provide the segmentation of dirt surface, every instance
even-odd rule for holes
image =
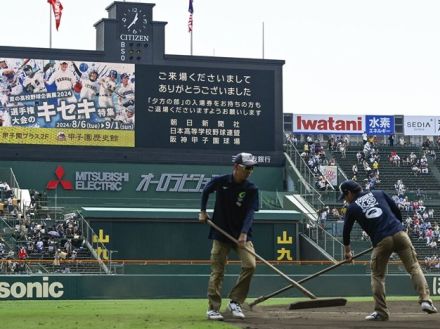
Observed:
[[[403,328],[440,329],[440,313],[434,314],[427,314],[421,311],[418,303],[413,301],[403,302],[397,302],[391,301],[387,303],[391,313],[389,321],[384,322],[380,321],[368,321],[364,320],[365,316],[369,314],[373,311],[373,302],[348,302],[346,306],[338,307],[330,307],[315,309],[288,310],[288,305],[284,306],[267,306],[259,305],[250,310],[245,311],[246,319],[242,320],[233,319],[230,313],[224,312],[226,322],[236,325],[240,328],[249,329],[278,329],[293,328],[298,329],[303,328],[312,329],[317,328],[321,329],[360,328],[364,329],[373,328]]]

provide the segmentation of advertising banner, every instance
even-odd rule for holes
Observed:
[[[115,146],[134,147],[135,107],[134,64],[126,64],[87,62],[77,62],[69,60],[48,60],[21,58],[0,58],[0,143],[93,146]]]
[[[365,130],[364,116],[346,115],[324,115],[294,114],[293,121],[293,133],[329,134],[362,134]]]
[[[369,115],[365,116],[366,132],[369,135],[390,135],[395,133],[395,125],[394,116]]]
[[[409,136],[436,136],[440,135],[440,117],[432,116],[404,116],[404,135]]]
[[[281,133],[275,131],[275,105],[274,72],[269,70],[245,70],[216,68],[154,66],[137,67],[138,75],[137,83],[143,86],[143,95],[137,95],[139,103],[144,107],[138,111],[137,116],[145,125],[144,129],[136,131],[136,147],[145,147],[175,149],[185,148],[216,151],[233,150],[274,151],[276,134]],[[266,158],[265,163],[270,163],[270,159]]]
[[[337,166],[320,166],[320,170],[323,175],[331,185],[336,186],[338,185],[337,178]]]

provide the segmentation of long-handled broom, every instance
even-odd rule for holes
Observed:
[[[332,298],[320,299],[304,287],[297,282],[292,279],[255,252],[245,247],[244,249],[251,254],[268,266],[277,273],[291,283],[291,285],[300,290],[303,294],[312,299],[313,300],[301,302],[302,303],[300,308],[314,308],[334,306],[343,306],[346,304],[347,300],[343,298]],[[229,239],[238,245],[238,240],[233,237],[208,219],[206,222]]]
[[[299,284],[306,282],[320,275],[336,268],[348,262],[346,259],[342,261],[337,263],[333,265],[323,269],[317,272],[296,282]],[[261,296],[254,300],[254,301],[248,305],[252,307],[266,300],[282,293],[294,287],[294,285],[289,285],[287,286],[267,295]],[[372,251],[374,248],[369,248],[353,256],[352,259],[355,259]],[[296,306],[293,308],[298,309],[302,302],[291,304]]]

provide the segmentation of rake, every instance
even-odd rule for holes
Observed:
[[[285,279],[291,283],[289,287],[294,287],[300,290],[303,294],[311,299],[310,301],[306,301],[300,302],[302,304],[298,308],[314,308],[334,306],[343,306],[346,304],[347,300],[343,298],[334,298],[320,299],[311,292],[294,280],[281,271],[251,249],[244,247],[245,250],[254,256],[265,264]],[[238,240],[233,237],[228,233],[219,227],[210,220],[208,218],[207,223],[210,225],[229,239],[238,245]],[[293,309],[291,304],[289,309]]]
[[[321,270],[309,276],[297,281],[297,283],[301,284],[336,268],[348,262],[346,259],[342,261],[337,263],[331,266]],[[265,296],[261,296],[254,300],[254,301],[248,305],[252,307],[266,300],[282,293],[294,287],[294,285],[289,285],[274,292]],[[365,250],[353,256],[352,259],[355,259],[368,253],[374,249],[372,247]],[[299,302],[290,305],[295,305],[292,309],[296,309],[305,308],[301,306],[303,302]],[[336,305],[341,306],[345,305],[345,303],[343,305]],[[333,304],[328,306],[334,306]],[[341,303],[342,304],[342,300]]]

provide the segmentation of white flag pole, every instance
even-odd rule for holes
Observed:
[[[265,33],[264,20],[262,23],[262,57],[264,60],[265,56]]]
[[[50,17],[49,26],[49,48],[52,48],[52,6],[53,5],[49,4]]]

